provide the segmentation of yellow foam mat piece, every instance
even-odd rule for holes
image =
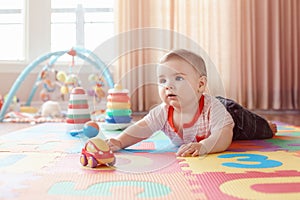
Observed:
[[[299,170],[300,158],[296,152],[277,151],[271,152],[248,151],[246,152],[226,152],[214,154],[210,154],[202,157],[181,157],[177,158],[183,160],[180,162],[182,170],[187,171],[191,171],[192,174],[199,174],[207,172],[215,172],[238,173],[243,173],[248,171],[271,172],[278,170]]]

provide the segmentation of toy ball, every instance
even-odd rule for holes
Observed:
[[[89,121],[85,123],[83,129],[83,134],[88,137],[91,138],[97,136],[99,132],[99,127],[97,123],[93,121]]]

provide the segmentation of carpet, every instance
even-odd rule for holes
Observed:
[[[300,127],[278,123],[278,133],[276,137],[267,140],[235,141],[226,152],[208,155],[195,158],[174,156],[177,148],[172,145],[167,137],[162,132],[157,132],[150,138],[127,149],[116,153],[116,163],[114,167],[100,166],[96,168],[82,167],[79,161],[81,149],[86,140],[84,137],[73,137],[66,133],[65,123],[44,123],[27,128],[5,134],[0,136],[0,199],[84,199],[109,199],[113,200],[120,199],[128,200],[137,199],[157,200],[162,199],[233,199],[299,199],[300,195]],[[119,131],[106,131],[105,135],[109,137],[117,135]]]

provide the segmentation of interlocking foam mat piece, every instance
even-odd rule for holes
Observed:
[[[66,133],[65,123],[46,123],[8,133],[0,136],[0,199],[108,199],[144,199],[148,200],[171,199],[277,199],[300,199],[300,127],[279,123],[278,125],[279,133],[271,140],[235,141],[226,152],[208,155],[196,158],[175,156],[176,149],[162,133],[158,132],[152,137],[127,149],[116,153],[116,163],[113,167],[101,166],[93,169],[81,166],[79,159],[81,150],[86,140],[82,137],[73,137]],[[115,136],[119,132],[105,132],[106,136]]]

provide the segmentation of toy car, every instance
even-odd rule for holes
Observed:
[[[92,168],[94,168],[98,166],[98,165],[102,165],[113,166],[115,163],[115,159],[116,161],[114,154],[108,145],[105,141],[99,138],[90,138],[86,143],[81,153],[80,161],[83,166],[88,166]]]

